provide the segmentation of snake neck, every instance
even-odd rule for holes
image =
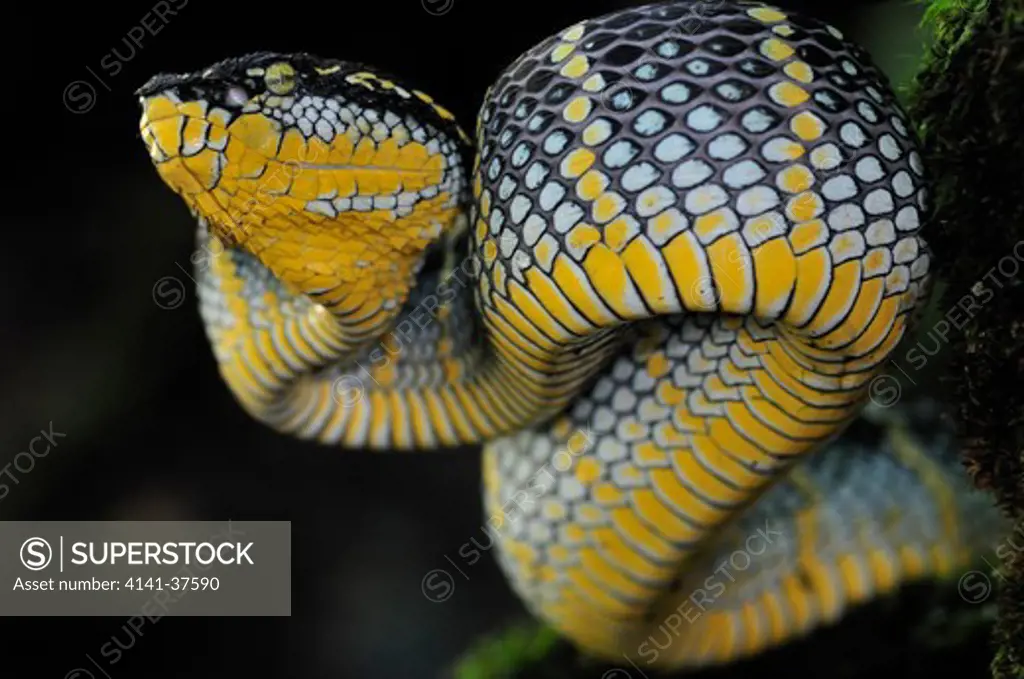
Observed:
[[[316,296],[302,291],[246,248],[219,246],[221,240],[201,217],[197,237],[200,249],[222,253],[196,264],[201,312],[223,376],[238,401],[253,416],[277,430],[305,438],[360,447],[425,448],[477,443],[547,420],[571,402],[636,330],[626,324],[560,343],[515,331],[520,320],[503,308],[479,303],[482,298],[481,260],[475,256],[468,230],[457,226],[428,249],[417,265],[415,281],[404,301],[385,317],[378,317],[362,342],[354,342],[353,324],[344,311],[318,302]]]

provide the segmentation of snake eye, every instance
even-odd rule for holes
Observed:
[[[241,108],[248,102],[249,98],[248,94],[245,89],[237,86],[231,86],[226,92],[224,97],[225,103],[227,106],[235,108]]]
[[[279,62],[269,66],[265,71],[264,78],[267,89],[273,94],[282,95],[288,94],[295,88],[295,71],[291,64],[284,62]]]

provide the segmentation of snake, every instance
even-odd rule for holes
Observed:
[[[240,407],[259,423],[300,440],[346,450],[423,452],[481,445],[483,504],[498,566],[529,611],[587,654],[654,668],[690,668],[742,659],[836,621],[851,607],[912,581],[956,577],[991,543],[998,520],[964,475],[953,442],[901,404],[887,415],[896,424],[864,445],[843,437],[868,407],[890,356],[915,327],[932,288],[931,252],[921,234],[929,213],[929,182],[914,128],[885,75],[864,49],[821,20],[759,2],[672,0],[581,19],[520,54],[487,88],[471,137],[440,102],[391,74],[360,62],[296,53],[253,52],[188,73],[159,73],[138,89],[141,138],[160,180],[184,201],[196,226],[195,273],[199,310],[221,377]]]

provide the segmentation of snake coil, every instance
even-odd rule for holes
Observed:
[[[497,79],[484,97],[473,144],[446,110],[427,95],[367,66],[302,54],[253,53],[186,75],[158,75],[141,88],[142,135],[160,175],[198,217],[200,310],[224,380],[246,412],[277,430],[345,448],[422,450],[483,442],[485,501],[502,568],[528,607],[578,644],[597,655],[671,667],[720,662],[760,651],[834,619],[848,606],[911,579],[955,574],[992,534],[992,515],[959,474],[951,444],[933,431],[926,446],[907,424],[865,451],[838,438],[864,405],[881,370],[928,291],[929,252],[920,235],[929,186],[911,124],[869,56],[830,25],[759,3],[672,1],[627,9],[569,26],[522,54]]]

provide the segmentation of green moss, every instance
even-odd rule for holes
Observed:
[[[924,29],[932,31],[935,41],[940,44],[949,46],[942,50],[946,54],[954,52],[968,42],[971,36],[971,24],[976,21],[984,21],[990,0],[934,0],[927,2],[921,25]]]
[[[480,641],[457,662],[453,674],[453,679],[509,679],[517,675],[521,668],[533,665],[544,659],[560,640],[557,633],[547,627],[535,622],[528,622],[515,625],[501,633]]]
[[[1024,521],[1024,314],[1024,286],[1019,281],[1024,239],[1024,0],[930,0],[922,23],[933,35],[933,43],[912,88],[910,115],[918,124],[927,165],[935,183],[933,223],[926,236],[935,254],[936,274],[946,283],[939,308],[948,312],[969,295],[982,304],[950,340],[945,380],[956,413],[966,462],[978,486],[992,491],[1000,507],[1011,517]],[[995,677],[1024,677],[1024,558],[1005,566],[1006,580],[1000,603],[1000,617],[996,627],[997,650],[992,670]],[[982,292],[977,286],[980,280],[990,292]]]

